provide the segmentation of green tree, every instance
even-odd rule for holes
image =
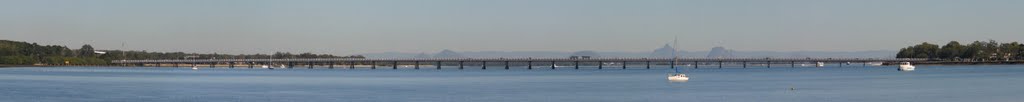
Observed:
[[[958,42],[956,41],[952,41],[941,47],[939,53],[938,57],[941,58],[946,59],[959,58],[963,52],[964,48],[965,47]]]
[[[95,56],[94,48],[90,45],[86,44],[82,46],[79,50],[78,56],[79,54],[82,57],[93,57],[94,54]]]

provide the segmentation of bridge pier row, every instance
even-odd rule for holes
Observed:
[[[462,70],[464,69],[464,61],[459,61],[459,69]]]
[[[505,66],[505,70],[509,70],[510,64],[509,66],[509,61],[505,61],[504,64]]]
[[[329,63],[328,68],[330,69],[334,69],[335,62],[329,62],[328,65]]]
[[[392,69],[397,69],[398,65],[398,62],[396,61],[395,60],[392,64]]]
[[[598,65],[598,69],[603,69],[603,62],[602,61],[598,61],[599,67]]]
[[[307,62],[307,66],[309,66],[306,68],[311,69],[314,67],[314,63],[312,62]]]
[[[771,61],[767,61],[767,66],[765,67],[770,68],[771,68]]]
[[[441,62],[439,61],[438,60],[435,64],[436,69],[440,70],[441,68]]]
[[[371,69],[376,69],[377,63],[376,61],[371,61]]]
[[[868,62],[862,62],[862,67],[866,67],[866,63]]]
[[[838,63],[839,65],[837,66],[841,68],[842,67],[844,63],[840,62]]]
[[[235,66],[235,62],[228,62],[229,66],[229,68],[234,68]]]
[[[415,61],[414,64],[414,69],[420,69],[420,62],[419,61]]]
[[[209,63],[209,67],[211,68],[215,68],[215,65],[218,63],[214,62],[210,62],[212,63]]]
[[[533,68],[533,66],[532,61],[527,61],[528,66],[528,70],[532,70]]]
[[[295,64],[294,62],[288,62],[287,68],[292,69],[290,68],[294,68]]]

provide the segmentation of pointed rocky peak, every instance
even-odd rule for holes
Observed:
[[[443,50],[437,54],[435,54],[434,58],[462,58],[465,57],[460,54],[456,52],[451,50],[446,49],[444,50]]]

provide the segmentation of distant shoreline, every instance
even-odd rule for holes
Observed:
[[[0,65],[0,68],[18,67],[63,67],[80,66],[116,66],[114,65]]]
[[[1013,60],[1011,61],[928,61],[918,62],[912,63],[915,65],[1007,65],[1020,64],[1024,64],[1024,60]],[[124,66],[122,65],[46,65],[44,64],[26,65],[0,64],[0,68],[13,67],[50,67],[73,66]],[[226,64],[217,64],[213,66],[220,67],[227,67],[231,65]],[[247,65],[243,65],[239,64],[241,65],[236,65],[236,67],[248,67]],[[163,64],[159,66],[172,66],[174,65],[168,64]],[[884,65],[894,65],[894,63],[884,63]],[[147,64],[143,66],[156,66],[151,64]],[[185,67],[190,66],[182,64],[180,67]],[[401,65],[414,65],[412,64],[398,64]],[[205,67],[210,65],[197,65]],[[343,66],[341,63],[336,66]],[[367,66],[365,65],[358,65],[361,66]],[[298,66],[301,67],[303,66]]]
[[[954,61],[927,61],[925,62],[918,62],[913,64],[918,65],[1011,65],[1024,64],[1024,61],[994,61],[978,62],[974,62]]]

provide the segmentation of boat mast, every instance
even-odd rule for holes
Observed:
[[[677,73],[679,73],[679,71],[676,67],[675,69],[675,65],[678,61],[677,51],[678,45],[678,38],[677,34],[674,38],[673,45],[673,49],[672,47],[673,52],[672,53],[673,57],[673,61],[674,62],[670,63],[674,65],[671,65],[673,70]]]
[[[126,61],[127,57],[126,59],[126,53],[128,52],[125,46],[126,46],[126,42],[122,42],[122,49],[121,54],[122,54],[121,58],[122,56],[122,61]]]

